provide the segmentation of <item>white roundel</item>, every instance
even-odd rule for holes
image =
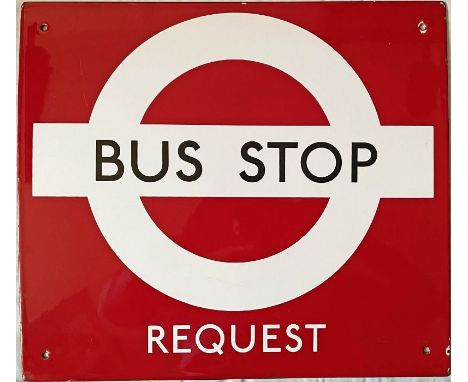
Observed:
[[[350,257],[365,235],[373,219],[379,200],[379,196],[349,195],[332,197],[321,217],[310,231],[292,246],[268,258],[246,263],[225,263],[200,257],[182,248],[166,236],[149,217],[138,196],[106,191],[88,195],[94,216],[103,234],[119,258],[139,277],[158,290],[176,299],[197,306],[219,310],[239,311],[263,308],[286,302],[311,290],[335,273]],[[201,17],[178,24],[154,36],[142,44],[123,61],[109,79],[96,102],[90,121],[93,128],[104,126],[130,126],[139,123],[155,96],[177,77],[188,71],[201,65],[221,60],[240,59],[266,64],[285,72],[303,84],[317,98],[333,129],[347,129],[343,133],[352,139],[353,133],[375,128],[379,123],[376,111],[365,87],[347,62],[332,48],[313,34],[292,24],[275,18],[253,14],[229,13]],[[336,232],[337,221],[350,221],[340,233]]]

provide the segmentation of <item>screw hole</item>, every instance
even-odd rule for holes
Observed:
[[[425,34],[427,31],[427,26],[424,21],[420,21],[418,25],[418,28],[421,34]]]
[[[50,352],[49,350],[45,350],[41,355],[42,359],[44,360],[48,360],[50,357]]]
[[[431,351],[430,347],[426,346],[423,348],[423,353],[424,355],[428,355],[432,352]]]
[[[44,33],[48,31],[49,29],[49,25],[47,23],[43,23],[39,25],[39,30]]]
[[[449,344],[446,349],[446,355],[449,356],[451,355],[451,348]]]

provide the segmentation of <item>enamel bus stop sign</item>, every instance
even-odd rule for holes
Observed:
[[[19,83],[19,247],[21,288],[23,373],[26,380],[120,380],[395,376],[445,376],[449,375],[449,152],[446,8],[442,2],[153,3],[24,3],[21,12]]]

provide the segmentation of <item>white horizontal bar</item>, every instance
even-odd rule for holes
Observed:
[[[433,147],[432,128],[421,126],[390,126],[371,128],[365,136],[351,137],[328,126],[195,126],[173,125],[144,125],[120,129],[90,127],[85,124],[35,124],[33,147],[33,195],[38,196],[85,196],[104,191],[113,192],[117,191],[142,196],[260,197],[327,197],[342,193],[351,187],[360,187],[366,192],[385,197],[433,197]],[[323,141],[333,144],[339,151],[342,158],[342,167],[338,177],[327,183],[316,183],[307,178],[301,169],[301,156],[305,148],[317,141]],[[96,140],[115,140],[120,146],[120,157],[125,169],[121,179],[114,181],[96,181]],[[169,170],[164,178],[154,183],[146,183],[136,177],[131,169],[130,140],[137,140],[139,147],[138,167],[143,174],[150,175],[157,173],[161,167],[161,140],[169,141]],[[351,182],[351,145],[353,141],[371,143],[377,148],[378,159],[372,166],[358,168],[358,183]],[[184,182],[175,173],[180,170],[188,175],[193,173],[195,167],[179,158],[177,151],[178,145],[185,140],[194,140],[201,146],[198,151],[187,149],[187,154],[196,158],[201,162],[203,169],[201,177],[193,182]],[[250,175],[257,174],[257,167],[243,160],[240,153],[242,144],[255,140],[263,146],[262,151],[250,150],[249,154],[262,160],[265,166],[265,176],[257,182],[248,183],[238,175],[243,171]],[[307,162],[310,171],[319,176],[325,176],[332,172],[336,164],[334,156],[326,148],[312,151]],[[278,149],[267,148],[267,142],[276,141],[298,142],[298,148],[286,150],[285,182],[279,182]],[[115,173],[115,164],[103,164],[103,172],[108,175]],[[359,152],[359,160],[364,161],[370,154],[366,149]],[[114,150],[106,146],[103,156],[110,156]]]

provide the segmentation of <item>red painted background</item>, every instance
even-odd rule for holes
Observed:
[[[25,3],[22,8],[19,76],[19,239],[21,291],[23,363],[26,380],[199,379],[290,377],[386,376],[446,376],[450,362],[444,351],[449,343],[449,150],[446,23],[444,5],[438,2],[359,3],[179,3]],[[383,125],[433,125],[435,141],[435,199],[383,199],[369,232],[353,256],[334,276],[304,296],[278,306],[250,312],[220,312],[194,307],[165,296],[143,282],[121,263],[101,235],[85,198],[31,197],[33,122],[87,122],[99,92],[118,64],[141,43],[165,28],[194,17],[221,12],[249,12],[273,16],[305,28],[327,42],[349,62],[367,87]],[[316,100],[296,80],[268,66],[240,61],[225,61],[196,68],[172,82],[152,103],[142,123],[273,125],[327,125],[327,119]],[[327,199],[145,198],[144,205],[156,224],[178,244],[205,257],[225,261],[245,261],[267,257],[295,242],[314,224],[327,204]],[[319,333],[319,353],[312,353],[306,337],[303,350],[298,353],[263,354],[259,345],[249,354],[238,354],[227,349],[222,356],[204,354],[194,349],[191,354],[166,355],[146,352],[146,327],[152,324],[166,326],[189,323],[194,327],[213,322],[227,331],[234,322],[247,342],[250,324],[327,323],[327,329]],[[422,19],[428,26],[427,33],[421,34],[417,26]],[[41,352],[49,349],[51,357],[43,361]],[[41,22],[50,25],[47,32],[39,31]],[[425,345],[431,348],[429,356],[422,353]],[[340,241],[340,229],[337,225],[336,239]]]

